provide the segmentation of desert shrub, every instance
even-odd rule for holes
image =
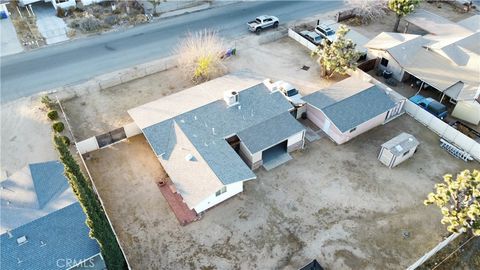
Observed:
[[[77,2],[76,5],[76,11],[81,12],[85,11],[85,8],[83,3],[81,2]]]
[[[112,11],[113,14],[117,14],[117,15],[122,13],[122,11],[118,6],[115,8],[116,9]]]
[[[44,95],[46,96],[42,96],[41,101],[41,102],[46,108],[50,108],[54,107],[55,103],[52,99],[49,98],[51,97]]]
[[[56,14],[56,16],[62,18],[66,16],[66,13],[64,9],[60,7],[57,7]]]
[[[70,22],[69,26],[72,28],[77,29],[83,32],[94,32],[98,31],[102,29],[104,25],[102,21],[94,17],[86,17],[84,18],[76,19]]]
[[[64,126],[63,122],[57,121],[53,123],[52,127],[55,132],[59,133],[63,131],[64,130]]]
[[[105,24],[110,25],[108,26],[112,26],[115,25],[118,21],[118,17],[115,15],[109,15],[111,16],[107,16],[104,20]]]
[[[214,31],[205,30],[193,34],[189,34],[183,41],[176,50],[178,56],[177,61],[178,67],[182,70],[183,74],[196,83],[203,82],[222,75],[226,72],[226,67],[222,62],[221,57],[224,52],[223,42]]]
[[[51,120],[54,120],[58,118],[58,112],[55,110],[51,110],[47,113],[47,117]]]

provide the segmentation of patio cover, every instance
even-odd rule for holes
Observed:
[[[421,9],[403,18],[408,22],[424,30],[433,35],[453,35],[451,34],[459,35],[471,33],[472,31],[460,25],[433,13]]]

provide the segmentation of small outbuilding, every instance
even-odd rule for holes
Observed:
[[[419,144],[418,140],[413,136],[407,133],[401,133],[401,134],[382,144],[382,147],[378,159],[384,164],[390,168],[392,168],[411,157],[415,152]]]

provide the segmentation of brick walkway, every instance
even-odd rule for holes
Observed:
[[[183,199],[181,195],[175,191],[175,187],[171,181],[168,181],[165,185],[161,186],[160,183],[156,183],[164,197],[167,201],[170,207],[174,213],[177,219],[183,227],[184,226],[190,223],[199,219],[196,212],[194,210],[190,210],[187,205],[183,201]]]

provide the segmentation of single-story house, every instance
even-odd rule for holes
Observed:
[[[410,34],[392,33],[383,32],[371,40],[365,45],[368,49],[369,58],[378,58],[377,65],[380,70],[387,70],[392,72],[393,77],[399,81],[405,81],[413,77],[421,82],[420,90],[427,86],[431,86],[442,93],[441,102],[445,96],[450,97],[450,102],[455,103],[462,101],[474,101],[480,96],[480,49],[478,45],[480,41],[480,16],[476,15],[455,23],[435,14],[423,10],[419,10],[404,19],[409,23],[414,24],[429,33],[423,36]]]
[[[400,114],[402,111],[404,101],[395,101],[380,87],[355,77],[350,77],[327,88],[312,93],[302,98],[307,104],[307,118],[321,129],[334,141],[338,144],[342,144],[359,135],[379,125],[384,124]]]
[[[58,161],[49,161],[40,163],[30,164],[19,171],[13,174],[0,182],[1,193],[0,194],[0,214],[2,218],[0,220],[0,234],[18,227],[63,208],[77,201],[66,179],[63,174],[64,168],[62,164]]]
[[[64,168],[59,161],[50,161],[39,163],[31,164],[0,182],[1,191],[0,193],[1,209],[0,262],[2,269],[106,269],[98,243],[89,237],[89,229],[85,223],[86,217],[82,209],[63,174]]]
[[[137,107],[127,111],[142,131],[157,157],[173,183],[176,191],[180,194],[188,207],[198,213],[202,212],[244,190],[243,182],[257,178],[253,171],[261,166],[270,169],[290,159],[289,152],[303,148],[305,129],[291,114],[294,108],[279,91],[271,92],[260,80],[240,74],[228,75]]]
[[[14,229],[8,231],[0,236],[1,255],[0,262],[2,269],[49,269],[53,270],[58,269],[89,269],[100,270],[106,269],[105,263],[101,255],[99,246],[95,239],[89,238],[89,229],[85,223],[86,217],[80,204],[77,202]]]

